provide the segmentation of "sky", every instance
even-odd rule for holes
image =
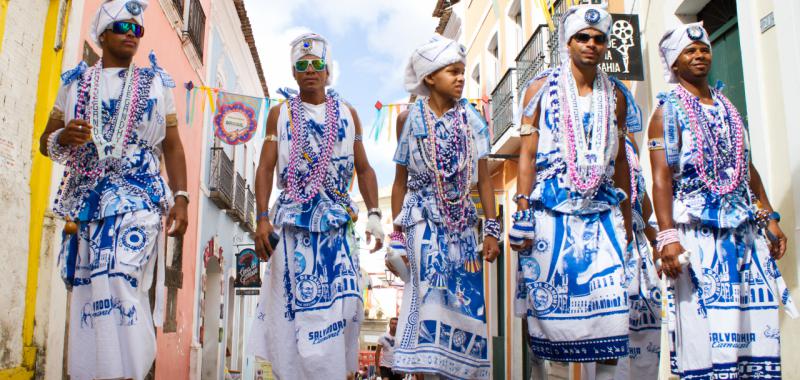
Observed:
[[[407,60],[414,48],[427,41],[434,32],[439,20],[431,16],[436,0],[244,0],[248,12],[271,98],[280,98],[276,89],[284,87],[297,88],[291,70],[289,43],[300,34],[312,31],[322,35],[330,42],[331,69],[333,77],[332,87],[357,110],[365,137],[365,146],[369,160],[378,177],[379,187],[390,186],[394,176],[393,154],[396,146],[394,141],[388,143],[385,135],[377,142],[366,138],[376,115],[375,102],[390,103],[407,101],[408,95],[403,86],[403,75]]]

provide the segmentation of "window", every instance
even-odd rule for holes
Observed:
[[[478,64],[477,63],[473,69],[471,76],[472,82],[472,86],[474,89],[471,94],[477,97],[481,95],[481,84],[480,69],[480,65]]]
[[[489,66],[489,74],[486,88],[487,92],[492,92],[498,81],[500,77],[500,67],[499,54],[498,37],[496,32],[490,41],[487,49],[489,54],[487,58],[487,62]]]
[[[521,3],[520,0],[516,0],[509,8],[508,16],[512,23],[511,27],[512,31],[510,33],[512,40],[509,41],[514,48],[513,51],[509,51],[514,55],[508,59],[513,60],[522,49],[524,45],[523,23]]]

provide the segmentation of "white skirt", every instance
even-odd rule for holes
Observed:
[[[516,315],[527,318],[530,348],[537,357],[554,361],[577,362],[601,361],[628,356],[628,308],[623,266],[625,243],[623,217],[617,207],[600,213],[585,215],[565,214],[539,208],[534,212],[536,237],[532,247],[518,253],[517,291],[515,305]]]
[[[713,378],[781,378],[780,351],[779,302],[784,303],[786,313],[795,318],[797,312],[775,261],[770,257],[767,242],[752,222],[746,222],[737,228],[719,229],[696,225],[679,225],[679,229],[682,247],[691,252],[690,265],[668,288],[668,311],[671,345],[672,372],[684,379]]]
[[[69,373],[72,379],[78,380],[132,378],[143,379],[150,370],[156,355],[156,339],[148,295],[157,254],[160,247],[159,241],[163,238],[160,214],[145,209],[133,212],[105,218],[99,221],[81,224],[77,239],[78,254],[70,304],[69,349]],[[72,243],[67,239],[64,244],[64,250]]]
[[[358,255],[358,250],[351,233],[346,226],[324,233],[319,233],[286,226],[279,231],[281,239],[271,258],[262,284],[259,301],[248,344],[253,353],[271,363],[275,377],[280,380],[329,379],[344,379],[357,369],[359,349],[359,335],[363,312]]]

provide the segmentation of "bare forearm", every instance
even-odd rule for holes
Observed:
[[[370,209],[378,207],[378,188],[376,175],[372,167],[368,167],[368,168],[357,173],[357,179],[360,191],[367,208]]]
[[[766,209],[770,212],[774,211],[768,198],[766,191],[759,173],[751,163],[750,168],[751,176],[750,183],[751,189],[760,203],[762,208]]]
[[[407,191],[407,172],[405,167],[397,164],[395,178],[392,190],[391,201],[393,220],[397,218],[402,209]],[[398,225],[394,225],[394,230],[398,231],[401,229]]]
[[[187,175],[185,154],[181,144],[175,144],[164,151],[165,165],[169,181],[170,187],[173,191],[187,191]]]
[[[529,196],[533,189],[533,184],[535,180],[537,171],[536,165],[534,160],[536,155],[538,142],[538,134],[535,134],[528,137],[523,137],[523,146],[520,152],[520,159],[518,167],[518,172],[517,193]],[[526,198],[518,202],[519,209],[524,209],[530,206]]]
[[[624,223],[627,236],[631,236],[632,232],[632,207],[630,195],[631,193],[631,185],[630,168],[625,154],[625,142],[623,137],[620,141],[620,146],[616,161],[615,162],[615,172],[614,177],[615,185],[629,195],[620,205],[624,220]]]
[[[264,165],[259,165],[256,175],[255,186],[255,190],[257,211],[259,214],[268,210],[269,206],[269,198],[270,200],[273,184],[274,168],[270,169]]]
[[[483,159],[479,161],[479,170],[478,187],[479,195],[483,208],[484,214],[487,219],[494,219],[497,217],[495,204],[494,191],[486,160]]]

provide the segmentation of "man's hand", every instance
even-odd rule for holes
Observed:
[[[777,220],[770,220],[766,230],[767,231],[768,243],[771,256],[776,260],[781,259],[785,254],[787,246],[787,238],[779,226]]]
[[[273,248],[269,242],[269,237],[274,231],[273,227],[267,218],[258,219],[254,240],[256,255],[263,261],[267,261],[273,253],[274,246]]]
[[[375,246],[370,251],[371,254],[379,250],[383,247],[383,243],[385,236],[382,226],[380,222],[380,218],[374,214],[369,215],[365,233],[366,237],[366,243],[371,244],[372,237],[374,236],[376,241]]]
[[[169,211],[167,222],[168,230],[168,236],[174,237],[177,236],[182,236],[185,232],[188,225],[188,212],[187,210],[188,202],[185,197],[179,196],[175,198],[174,206]]]
[[[498,240],[492,236],[485,236],[483,244],[483,256],[485,260],[491,263],[496,259],[500,252],[498,244]]]
[[[91,141],[92,137],[91,134],[92,126],[87,121],[79,119],[73,119],[66,126],[58,138],[58,144],[65,146],[79,146]]]
[[[664,247],[661,252],[656,252],[655,254],[660,256],[661,262],[661,266],[659,270],[659,275],[662,273],[673,279],[678,277],[682,272],[682,268],[678,258],[685,250],[681,244],[676,242],[676,243],[669,244]],[[656,257],[654,261],[658,261],[659,257]]]

